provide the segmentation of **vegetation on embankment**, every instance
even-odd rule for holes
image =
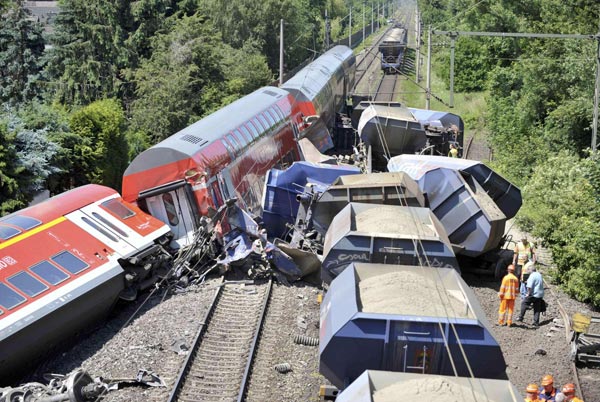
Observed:
[[[590,39],[544,39],[459,36],[456,41],[455,90],[460,93],[484,92],[487,108],[484,119],[489,141],[494,150],[494,167],[523,190],[524,204],[516,219],[520,226],[542,240],[552,250],[556,267],[553,276],[572,296],[600,307],[600,158],[590,150],[592,130],[597,41]],[[575,4],[558,0],[485,2],[470,0],[458,2],[450,0],[420,0],[419,4],[426,27],[431,25],[437,29],[454,31],[595,34],[598,30],[599,11],[596,0],[585,0]],[[436,71],[444,80],[446,92],[449,86],[449,46],[436,48],[432,54]],[[443,40],[437,35],[435,43]],[[455,96],[457,106],[461,101]],[[440,89],[433,86],[434,93]]]

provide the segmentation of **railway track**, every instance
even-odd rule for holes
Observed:
[[[375,97],[375,101],[382,102],[390,102],[394,101],[398,79],[398,75],[394,74],[383,74],[383,75],[379,83]]]
[[[196,336],[194,345],[182,367],[168,400],[169,402],[180,401],[240,401],[244,400],[255,351],[272,288],[271,280],[261,284],[250,281],[241,282],[223,282],[217,289],[211,306]]]

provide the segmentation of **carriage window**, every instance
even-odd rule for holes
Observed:
[[[24,230],[28,230],[35,227],[40,225],[42,222],[39,220],[29,217],[20,215],[17,215],[6,218],[0,222],[4,223],[21,228]]]
[[[179,223],[179,221],[176,207],[171,193],[165,193],[162,197],[166,212],[167,216],[170,226],[177,226]]]
[[[136,213],[127,207],[117,199],[112,199],[102,203],[101,206],[108,210],[114,214],[121,219],[126,219],[132,217]]]
[[[231,159],[234,159],[235,157],[235,152],[233,148],[225,138],[224,138],[220,140],[224,146],[229,154]]]
[[[64,251],[53,257],[50,259],[61,267],[73,274],[76,274],[84,270],[89,267],[89,265],[68,251]]]
[[[258,129],[259,133],[261,134],[267,131],[268,127],[268,126],[261,121],[259,121],[256,117],[252,119],[252,121]]]
[[[244,126],[241,126],[239,129],[244,135],[248,140],[248,143],[250,143],[252,142],[254,137],[250,133],[248,129]]]
[[[228,134],[226,137],[229,142],[233,147],[236,152],[240,150],[241,148],[240,144],[238,142],[234,137],[233,134]]]
[[[278,105],[275,105],[273,108],[278,116],[280,120],[285,120],[285,115],[279,107]]]
[[[283,109],[278,105],[273,106],[275,107],[276,111],[278,111],[282,119],[284,120],[287,118],[288,114],[291,114],[291,110],[287,109],[288,111],[288,113],[285,113]]]
[[[274,110],[273,108],[272,108],[267,111],[268,113],[273,119],[275,123],[279,123],[279,122],[281,119],[280,118]]]
[[[263,117],[267,120],[270,126],[271,127],[275,125],[275,121],[271,115],[268,111],[268,110],[263,113]]]
[[[11,227],[0,225],[0,239],[7,240],[15,236],[20,233],[21,233],[21,231],[17,229]]]
[[[254,138],[258,138],[259,136],[259,131],[256,126],[251,122],[249,122],[247,123]]]
[[[242,144],[243,148],[244,147],[251,142],[251,139],[244,136],[239,129],[235,129],[234,132],[235,137],[238,141],[238,143]]]
[[[259,119],[267,129],[268,130],[271,126],[271,124],[269,124],[263,115],[259,115],[258,117]]]
[[[32,267],[31,266],[30,270],[39,277],[52,285],[56,285],[68,278],[69,276],[61,270],[56,267],[47,261],[44,261]]]
[[[3,283],[0,283],[0,306],[8,310],[9,310],[24,302],[25,298]]]
[[[82,220],[88,225],[92,227],[114,242],[118,242],[120,240],[119,239],[100,226],[90,219],[86,217],[82,217]]]
[[[126,232],[119,228],[115,225],[97,212],[93,212],[92,214],[94,218],[98,219],[100,221],[106,225],[111,229],[118,233],[122,236],[124,237],[128,237],[128,235]]]
[[[35,278],[27,272],[21,272],[7,279],[7,281],[19,290],[24,293],[30,297],[34,297],[48,289],[48,286],[47,286]]]

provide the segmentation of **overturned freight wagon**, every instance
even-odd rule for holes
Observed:
[[[407,373],[401,373],[385,371],[367,370],[336,398],[336,402],[398,402],[398,395],[402,395],[401,400],[413,400],[426,401],[439,400],[469,402],[520,402],[522,399],[518,390],[512,383],[506,380],[501,380]]]
[[[451,245],[441,224],[428,208],[411,207],[358,203],[350,203],[335,216],[325,236],[321,274],[321,279],[328,284],[351,262],[365,262],[419,266],[448,267],[460,270]]]
[[[277,237],[284,238],[286,233],[296,220],[300,200],[305,192],[305,188],[308,184],[323,191],[329,185],[342,175],[357,175],[361,173],[359,168],[346,165],[336,165],[306,162],[295,162],[286,170],[272,169],[267,172],[261,205],[263,209],[263,221],[270,237]]]
[[[392,265],[353,263],[332,282],[321,306],[320,339],[320,372],[335,386],[341,389],[346,387],[366,370],[380,370],[411,373],[451,375],[496,379],[508,379],[505,372],[506,364],[499,345],[490,333],[490,325],[476,297],[455,269]]]
[[[352,202],[418,207],[426,207],[426,201],[424,196],[417,184],[410,176],[404,173],[372,173],[374,174],[348,175],[339,177],[317,198],[312,215],[312,223],[315,230],[324,235],[333,219],[345,206]]]
[[[460,117],[452,113],[431,111],[425,111],[418,109],[404,107],[398,104],[385,105],[379,104],[372,104],[363,111],[358,122],[357,130],[361,139],[368,147],[372,171],[385,171],[389,158],[401,154],[408,154],[423,153],[447,155],[451,143],[461,148],[464,128],[464,123]]]
[[[520,190],[481,162],[470,160],[424,155],[399,155],[389,160],[388,169],[393,172],[404,172],[416,180],[421,190],[427,194],[430,207],[445,229],[452,244],[461,248],[457,253],[468,257],[479,257],[487,253],[492,261],[503,260],[497,252],[503,242],[506,221],[515,216],[522,203]],[[505,273],[505,267],[501,267],[501,274]]]

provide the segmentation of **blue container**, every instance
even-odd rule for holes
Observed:
[[[324,283],[328,284],[344,269],[352,262],[363,262],[410,265],[416,266],[427,265],[434,267],[449,267],[459,270],[453,248],[441,223],[428,208],[359,203],[353,202],[344,207],[333,219],[327,231],[324,242],[321,278]]]
[[[366,370],[377,370],[448,375],[497,379],[508,379],[505,372],[506,364],[499,345],[490,333],[490,325],[475,295],[465,283],[456,270],[449,268],[436,268],[395,265],[354,263],[348,266],[331,284],[321,307],[320,346],[320,372],[336,387],[343,389]],[[404,297],[404,302],[393,301],[393,312],[367,312],[372,305],[367,305],[366,291],[361,289],[367,280],[377,283],[381,279],[380,295],[382,299],[391,294],[390,299]],[[406,283],[391,281],[392,275],[401,276]]]

